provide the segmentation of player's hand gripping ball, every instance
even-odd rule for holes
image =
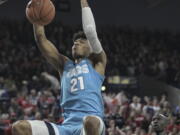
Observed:
[[[55,8],[52,2],[50,1],[52,0],[32,0],[27,4],[26,11],[26,15],[29,21],[33,24],[43,25],[43,26],[48,24],[54,19],[55,15]]]

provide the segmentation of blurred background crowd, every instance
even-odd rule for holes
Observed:
[[[61,110],[59,106],[60,96],[60,91],[59,76],[44,59],[36,46],[33,35],[32,26],[27,21],[20,22],[9,20],[2,20],[0,23],[0,104],[0,134],[4,134],[8,135],[12,122],[22,119],[34,119],[51,121],[60,124],[63,120],[61,116]],[[141,29],[136,30],[126,26],[124,27],[109,26],[98,28],[98,34],[104,49],[107,53],[108,61],[106,73],[106,78],[113,76],[122,76],[137,77],[142,75],[146,75],[162,81],[174,86],[180,89],[180,34],[175,34],[168,31]],[[103,96],[105,103],[105,122],[107,135],[132,135],[133,133],[137,135],[155,135],[149,126],[153,115],[158,112],[165,113],[170,117],[170,122],[167,128],[168,135],[176,135],[180,134],[180,106],[176,105],[173,109],[168,100],[168,95],[163,93],[160,97],[154,96],[155,97],[146,96],[142,97],[126,92],[119,88],[118,93],[104,92]],[[67,26],[59,22],[55,22],[46,28],[47,37],[54,43],[60,52],[72,58],[71,53],[71,48],[73,44],[72,37],[74,33],[81,29],[81,26]]]
[[[143,29],[138,30],[132,29],[128,27],[122,27],[109,26],[105,27],[98,28],[98,34],[104,49],[107,52],[108,60],[106,76],[120,75],[121,76],[138,76],[144,74],[164,81],[171,84],[178,86],[180,85],[180,54],[179,56],[180,48],[180,34],[174,34],[167,31],[163,31]],[[23,80],[27,80],[34,75],[40,76],[39,75],[41,72],[46,71],[53,73],[52,70],[46,62],[42,57],[35,43],[33,35],[32,26],[27,21],[21,22],[16,22],[4,20],[5,21],[1,21],[0,30],[1,28],[0,35],[1,39],[0,46],[1,53],[0,54],[0,75],[6,78],[16,80],[19,82]],[[81,29],[81,26],[72,27],[64,25],[59,22],[47,26],[46,31],[48,39],[52,41],[56,46],[60,52],[72,58],[71,53],[71,48],[73,44],[72,37],[74,33]]]

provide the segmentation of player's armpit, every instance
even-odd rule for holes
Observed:
[[[107,62],[107,57],[104,51],[105,50],[102,51],[98,54],[92,53],[89,57],[90,61],[91,60],[96,71],[102,75],[104,75]]]

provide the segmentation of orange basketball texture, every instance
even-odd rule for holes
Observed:
[[[48,24],[54,19],[55,15],[55,8],[53,4],[50,0],[32,0],[27,4],[26,11],[26,15],[29,21],[34,24],[42,25],[46,25]]]

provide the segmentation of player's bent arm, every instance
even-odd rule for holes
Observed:
[[[65,62],[69,59],[67,57],[59,53],[55,46],[47,39],[44,31],[44,27],[42,26],[36,25],[34,24],[33,26],[34,30],[34,34],[36,42],[42,54],[53,67],[61,74],[63,71],[64,66]]]

